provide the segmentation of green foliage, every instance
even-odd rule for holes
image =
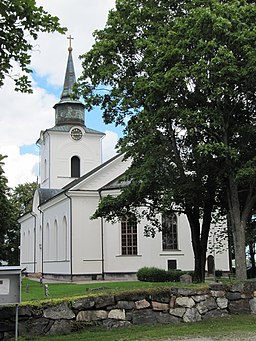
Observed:
[[[63,33],[67,30],[61,27],[58,18],[47,13],[41,6],[37,6],[35,0],[2,0],[0,4],[0,20],[1,24],[0,29],[1,42],[0,55],[0,87],[4,84],[4,79],[7,75],[14,79],[16,87],[16,90],[24,92],[32,92],[31,87],[31,83],[28,78],[28,73],[32,72],[29,66],[31,58],[31,52],[33,48],[33,40],[37,40],[39,32],[56,32]],[[13,61],[17,62],[21,69],[22,75],[12,75],[12,65]]]
[[[150,282],[179,282],[180,280],[180,276],[188,272],[184,272],[179,270],[168,270],[168,271],[154,267],[144,267],[140,269],[139,269],[137,273],[137,277],[139,281]]]
[[[0,251],[0,265],[5,259],[5,237],[7,232],[12,225],[11,214],[12,216],[12,208],[8,199],[9,191],[9,189],[7,185],[7,179],[5,176],[3,168],[4,164],[3,160],[7,157],[6,156],[0,155],[0,246],[1,244]]]
[[[27,183],[16,186],[13,190],[9,190],[8,195],[8,203],[11,208],[8,215],[9,221],[9,225],[5,232],[4,237],[4,243],[2,247],[3,256],[3,260],[8,263],[8,265],[20,265],[19,257],[20,259],[20,227],[18,221],[19,217],[31,211],[32,205],[33,194],[37,187],[37,182],[32,183]]]
[[[86,99],[86,106],[89,110],[100,104],[106,124],[112,122],[118,125],[125,125],[124,136],[119,142],[119,149],[127,158],[131,157],[133,162],[124,179],[130,183],[116,199],[104,198],[94,217],[102,216],[111,220],[121,212],[141,207],[145,208],[143,212],[136,211],[152,222],[147,231],[152,236],[159,226],[154,218],[158,212],[169,212],[175,209],[186,213],[191,227],[196,269],[195,274],[199,281],[203,279],[205,256],[212,212],[218,207],[225,209],[229,206],[232,225],[237,224],[233,231],[240,231],[241,221],[247,220],[250,210],[256,201],[255,159],[256,139],[255,107],[256,69],[255,45],[256,41],[256,7],[254,1],[202,1],[180,1],[116,0],[116,9],[110,11],[105,29],[95,32],[96,41],[92,49],[83,56],[83,74],[77,87],[78,92]]]

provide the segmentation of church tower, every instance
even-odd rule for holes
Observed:
[[[37,142],[40,148],[40,188],[59,189],[63,187],[73,180],[88,172],[101,164],[102,159],[101,152],[101,141],[104,134],[98,131],[86,127],[84,119],[84,106],[78,97],[74,96],[72,89],[76,80],[72,55],[72,47],[69,45],[68,54],[68,58],[64,83],[62,94],[59,102],[54,105],[55,113],[55,126],[46,130],[41,132],[40,137]]]

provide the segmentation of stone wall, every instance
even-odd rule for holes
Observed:
[[[246,282],[242,284],[226,286],[218,283],[210,285],[208,289],[203,290],[179,288],[169,288],[148,292],[125,293],[113,295],[106,295],[102,296],[99,291],[98,295],[89,291],[92,295],[69,302],[65,301],[53,304],[45,303],[39,306],[25,306],[21,305],[19,308],[19,335],[27,336],[65,334],[93,326],[100,326],[108,329],[133,325],[144,324],[154,324],[158,323],[169,324],[175,324],[187,322],[193,322],[225,316],[230,314],[249,313],[256,313],[256,282]],[[0,340],[5,340],[14,335],[15,325],[15,307],[0,307]]]

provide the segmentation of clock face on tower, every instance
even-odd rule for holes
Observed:
[[[71,137],[75,140],[80,140],[82,137],[82,131],[78,128],[73,128],[71,131]]]

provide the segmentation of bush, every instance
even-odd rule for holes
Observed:
[[[139,269],[137,273],[137,277],[139,281],[154,282],[164,282],[169,281],[169,274],[165,270],[154,267],[144,267],[140,269]]]
[[[223,274],[222,270],[215,270],[215,275],[217,278],[221,278]]]
[[[168,270],[168,271],[154,267],[144,267],[140,269],[139,269],[137,273],[137,278],[139,281],[152,282],[166,282],[168,281],[177,282],[180,280],[180,276],[186,273],[180,270]]]

